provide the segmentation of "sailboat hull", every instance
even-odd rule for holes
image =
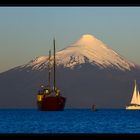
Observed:
[[[46,97],[42,99],[42,101],[37,103],[38,107],[39,110],[44,111],[63,111],[65,106],[66,98],[61,96],[55,97],[57,96],[48,96],[50,97]]]
[[[130,105],[132,106],[126,106],[126,109],[129,110],[140,110],[140,106]]]

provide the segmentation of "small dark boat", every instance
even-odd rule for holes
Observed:
[[[54,84],[52,89],[50,84],[51,76],[50,78],[51,73],[50,62],[51,55],[51,51],[49,51],[48,69],[49,70],[48,77],[48,84],[49,85],[45,86],[42,85],[40,90],[38,91],[37,98],[37,105],[39,110],[44,111],[63,111],[65,106],[66,98],[61,95],[60,96],[60,91],[57,87],[56,89],[55,71],[55,64],[56,66],[55,61],[55,38],[54,41],[54,57],[53,61],[54,59],[53,66],[54,74],[53,78],[54,76],[53,84]]]
[[[97,111],[96,106],[94,103],[92,106],[92,111]]]

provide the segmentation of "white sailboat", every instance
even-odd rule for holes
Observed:
[[[127,108],[125,109],[132,110],[140,110],[140,94],[136,83],[136,79],[134,82],[134,89],[133,94],[130,105],[125,107]]]

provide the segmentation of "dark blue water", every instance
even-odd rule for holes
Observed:
[[[108,133],[112,134],[116,133],[132,133],[137,134],[135,133],[140,133],[140,111],[132,111],[120,109],[100,109],[97,111],[93,112],[89,109],[67,109],[63,111],[57,112],[43,112],[33,109],[1,109],[0,112],[0,133],[30,133],[28,134],[37,133],[41,134],[48,133],[59,133],[63,134],[68,133],[92,133],[90,134],[97,133]]]

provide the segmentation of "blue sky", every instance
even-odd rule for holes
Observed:
[[[56,43],[57,51],[62,49],[66,47],[78,39],[84,34],[91,34],[101,40],[111,48],[129,60],[138,64],[140,64],[140,15],[140,7],[0,7],[0,72],[7,70],[16,66],[24,64],[28,62],[38,56],[44,55],[48,55],[48,50],[53,47],[52,42],[54,35],[56,39]]]

